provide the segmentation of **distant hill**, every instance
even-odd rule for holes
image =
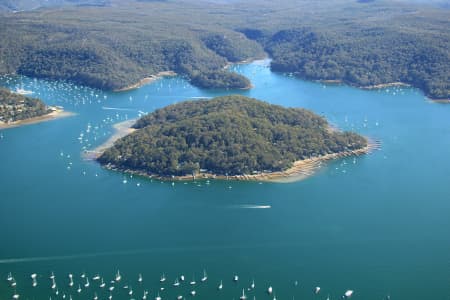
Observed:
[[[66,6],[66,5],[75,6],[105,6],[110,4],[110,0],[0,0],[0,10],[9,11],[27,11],[45,7]]]
[[[129,169],[161,176],[180,176],[198,173],[202,169],[217,175],[235,175],[281,171],[291,167],[294,161],[301,160],[309,157],[360,149],[367,145],[366,139],[354,133],[330,131],[326,120],[305,109],[285,108],[242,96],[235,95],[215,98],[211,100],[188,101],[166,107],[139,119],[134,126],[138,130],[115,142],[113,146],[104,152],[98,159],[103,165],[111,164],[121,169]]]
[[[76,83],[107,90],[121,89],[158,72],[172,70],[189,80],[194,85],[204,88],[235,89],[250,87],[249,79],[225,69],[228,64],[263,56],[265,51],[272,59],[271,68],[275,71],[292,73],[307,80],[333,80],[360,87],[367,87],[396,82],[404,82],[421,89],[429,98],[450,99],[450,10],[440,9],[427,5],[381,0],[365,3],[349,0],[318,1],[308,0],[286,0],[210,1],[206,0],[154,1],[109,0],[110,5],[99,7],[68,6],[35,10],[27,12],[3,14],[0,20],[0,73],[16,73],[34,77],[69,80]],[[71,4],[94,3],[99,1],[76,1]],[[49,1],[69,4],[69,0]]]

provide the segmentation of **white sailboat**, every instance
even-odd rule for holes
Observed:
[[[13,277],[11,272],[9,272],[7,276],[7,281],[9,282],[13,281]]]
[[[196,294],[196,291],[194,290],[193,290],[189,293],[193,296],[197,295]]]
[[[233,280],[235,282],[237,282],[239,278],[238,275],[234,275]]]
[[[190,285],[195,285],[196,284],[195,277],[193,274],[193,278],[191,282],[190,281]]]
[[[166,281],[166,278],[164,273],[163,273],[160,279],[161,284],[162,283]]]
[[[92,278],[94,281],[100,280],[100,275],[98,274],[96,275]]]
[[[315,286],[314,292],[315,294],[319,294],[321,289],[318,285],[316,288]]]
[[[84,285],[86,288],[90,286],[89,280],[90,279],[86,278],[86,283]]]
[[[273,290],[273,289],[270,285],[268,289],[267,288],[267,293],[270,294],[272,294]]]
[[[78,293],[81,293],[82,290],[80,284],[77,290]]]
[[[140,284],[143,280],[142,274],[139,274],[138,277],[138,281]]]
[[[50,277],[50,279],[53,279],[51,280],[55,279],[55,276],[53,271],[52,271]]]
[[[251,285],[250,286],[251,289],[254,289],[255,287],[255,283],[253,278]]]
[[[162,298],[160,296],[159,291],[156,298],[155,296],[155,300],[162,300]]]
[[[180,278],[181,281],[184,281],[185,280],[185,276],[183,275],[181,275]]]
[[[243,288],[242,291],[242,295],[240,296],[240,300],[246,300],[247,298],[245,294],[245,290]]]
[[[221,279],[219,286],[218,284],[218,290],[222,290],[223,288],[223,284]]]
[[[52,283],[51,287],[52,289],[56,289],[56,283],[54,278],[52,279]]]
[[[121,280],[121,276],[119,270],[118,270],[115,277],[115,281],[118,282]]]
[[[174,284],[172,285],[176,287],[180,285],[180,283],[176,277]]]
[[[177,295],[177,300],[182,300],[183,298],[182,294],[181,296],[180,294],[178,297]]]
[[[207,279],[207,274],[205,270],[203,270],[203,277],[201,278],[201,282],[205,282]]]
[[[106,285],[103,278],[101,278],[101,281],[100,288],[104,288]]]
[[[354,291],[352,290],[348,290],[344,293],[344,297],[347,298],[349,298],[353,295]]]

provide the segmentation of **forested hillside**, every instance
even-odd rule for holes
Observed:
[[[225,68],[226,64],[264,55],[263,50],[272,57],[272,70],[293,73],[302,78],[317,80],[338,80],[356,86],[368,86],[401,81],[419,88],[432,98],[450,98],[450,10],[433,8],[432,6],[391,1],[357,1],[353,0],[315,1],[309,0],[251,1],[122,1],[110,0],[105,7],[91,6],[40,9],[27,12],[3,15],[0,19],[0,73],[18,73],[35,77],[60,78],[103,89],[119,89],[136,82],[142,78],[163,71],[172,70],[190,79],[192,84],[205,88],[247,88],[250,83],[245,77],[228,72]]]
[[[191,101],[172,105],[154,112],[138,120],[134,126],[137,131],[115,142],[114,146],[105,151],[98,159],[103,164],[111,164],[118,168],[142,171],[162,176],[197,174],[201,168],[215,174],[230,175],[250,174],[256,172],[271,172],[284,170],[290,167],[294,161],[315,156],[363,148],[368,144],[364,137],[348,132],[343,133],[330,131],[326,120],[307,110],[291,108],[289,109],[241,96],[226,96],[208,100]]]
[[[49,108],[40,100],[13,93],[6,89],[0,88],[0,122],[10,122],[22,120],[44,115],[50,112]]]

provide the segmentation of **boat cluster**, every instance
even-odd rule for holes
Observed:
[[[51,272],[46,283],[52,294],[49,299],[55,298],[73,300],[73,295],[85,293],[90,289],[98,288],[110,295],[106,297],[110,300],[113,299],[115,289],[121,289],[126,291],[130,299],[134,299],[134,290],[130,284],[120,284],[124,281],[119,269],[112,279],[107,281],[99,274],[90,277],[85,273],[80,274],[77,284],[75,284],[75,275],[71,273],[67,275],[65,284],[70,288],[68,292],[60,292],[54,272]],[[181,274],[175,278],[171,286],[174,288],[184,285],[189,287],[189,296],[193,297],[197,295],[196,288],[198,284],[194,275],[189,282],[185,276]],[[155,291],[155,300],[162,300],[160,293],[170,287],[170,284],[164,284],[168,281],[164,273],[159,279],[160,285],[159,289]],[[17,283],[12,273],[8,273],[6,280],[14,291],[11,299],[19,299],[20,296],[17,291]],[[256,285],[253,279],[247,289],[243,288],[239,300],[246,300],[247,296],[246,292],[250,292],[256,289]],[[31,279],[31,286],[35,289],[38,285],[38,278],[42,279],[44,277],[34,273],[30,275]],[[275,300],[277,300],[273,286],[268,286],[265,291],[267,295]],[[348,290],[342,295],[342,299],[347,299],[353,297],[354,290]],[[144,289],[142,294],[139,298],[143,300],[149,299],[149,289]],[[204,285],[208,279],[205,269],[199,283]],[[138,274],[137,280],[137,284],[142,286],[143,282],[143,278],[142,274]],[[220,280],[217,286],[217,290],[220,291],[224,289],[223,280]],[[321,293],[321,288],[318,286],[313,289],[313,293],[317,295]],[[234,275],[231,280],[236,284],[239,280],[239,275]],[[97,300],[100,298],[94,290],[91,299]],[[180,300],[187,298],[180,293],[175,299]],[[298,286],[298,281],[295,281],[294,285]],[[330,300],[330,295],[325,299]],[[256,295],[252,297],[256,300]],[[86,294],[83,298],[86,299]]]

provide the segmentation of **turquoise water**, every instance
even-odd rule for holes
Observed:
[[[331,123],[343,129],[351,129],[381,141],[381,149],[367,156],[330,162],[307,180],[288,184],[223,181],[176,183],[153,181],[104,170],[96,162],[83,160],[82,151],[99,145],[111,136],[113,124],[179,101],[227,94],[231,91],[203,91],[191,86],[181,78],[166,78],[131,92],[109,93],[65,83],[17,77],[0,79],[0,85],[12,88],[22,85],[49,104],[63,106],[77,116],[1,131],[0,148],[0,299],[10,299],[14,292],[5,279],[9,271],[14,274],[20,299],[63,299],[63,294],[74,299],[93,299],[95,293],[103,300],[109,295],[107,288],[119,268],[123,278],[113,292],[113,299],[131,299],[123,285],[132,285],[135,299],[142,299],[143,289],[149,289],[149,299],[154,299],[161,285],[167,288],[160,292],[163,299],[173,299],[180,294],[187,296],[192,287],[185,283],[177,288],[172,286],[175,277],[184,274],[189,282],[195,275],[197,299],[238,299],[242,292],[255,279],[256,289],[247,293],[248,299],[273,299],[265,292],[272,285],[278,299],[339,299],[347,289],[356,290],[352,299],[384,299],[388,294],[393,299],[450,299],[450,159],[450,106],[429,103],[420,91],[405,88],[365,91],[343,86],[327,86],[273,73],[261,61],[248,65],[236,65],[233,69],[250,77],[256,88],[242,94],[285,106],[307,108],[327,117]],[[98,273],[105,277],[106,287],[103,291],[94,280],[86,290],[80,276],[83,271],[91,278]],[[59,295],[51,291],[50,271],[55,272]],[[31,288],[31,273],[38,273],[38,287]],[[74,288],[68,286],[68,273],[74,273]],[[204,268],[208,274],[208,282],[199,283]],[[161,273],[166,273],[167,283],[159,283]],[[219,292],[216,285],[223,279],[224,289]],[[322,287],[319,295],[312,293],[316,285]],[[143,284],[136,281],[140,272],[143,276]],[[234,274],[240,275],[237,284],[232,281]],[[267,209],[252,208],[259,205],[272,206]],[[76,293],[79,283],[83,287],[81,294]]]

